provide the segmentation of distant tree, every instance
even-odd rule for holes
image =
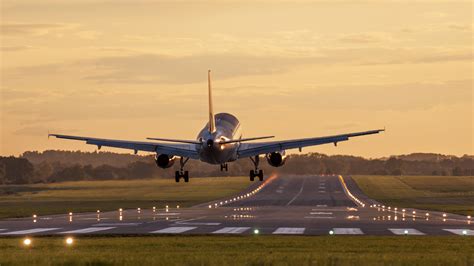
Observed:
[[[0,161],[0,184],[5,184],[6,180],[6,164],[5,166],[4,162]]]
[[[34,169],[33,165],[26,159],[22,158],[16,158],[12,156],[8,157],[0,157],[0,164],[4,164],[4,183],[9,184],[27,184],[30,180],[33,175]]]
[[[453,168],[452,173],[453,176],[459,176],[463,175],[463,171],[460,167],[456,166],[457,167]]]

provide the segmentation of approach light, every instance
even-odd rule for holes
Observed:
[[[32,242],[33,241],[29,238],[27,238],[23,240],[23,245],[26,246],[30,246]]]
[[[447,214],[445,213],[443,213],[443,217],[447,217]]]
[[[210,208],[212,208],[212,205],[207,206]]]
[[[68,237],[68,239],[67,237],[65,241],[66,245],[68,245],[69,246],[73,244],[74,241],[72,237]]]
[[[329,235],[334,235],[334,231],[332,230],[330,230],[329,233]]]

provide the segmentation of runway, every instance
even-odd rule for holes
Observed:
[[[449,235],[474,236],[474,229],[471,219],[465,216],[411,209],[394,206],[384,206],[363,194],[350,176],[270,176],[263,182],[255,182],[246,190],[231,197],[188,208],[178,208],[174,206],[159,206],[144,208],[100,212],[42,216],[18,219],[0,220],[0,237],[46,235],[145,235],[190,234],[233,235],[248,234],[301,235]]]

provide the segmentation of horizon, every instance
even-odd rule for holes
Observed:
[[[436,1],[422,3],[383,1],[378,2],[336,3],[322,1],[282,2],[277,3],[242,1],[185,3],[169,1],[123,0],[113,3],[101,1],[8,0],[2,2],[1,34],[0,156],[18,155],[27,150],[68,150],[94,151],[97,147],[78,142],[47,138],[48,132],[92,137],[145,141],[146,137],[194,139],[207,120],[207,69],[213,69],[214,111],[232,113],[241,121],[244,137],[275,135],[277,140],[334,135],[387,127],[387,131],[379,135],[356,138],[343,143],[304,148],[303,152],[360,156],[366,158],[377,158],[420,151],[458,156],[473,154],[473,39],[472,2],[445,3]],[[105,151],[120,153],[118,149],[103,147]]]
[[[326,154],[318,152],[291,152],[287,155],[310,155],[317,154],[327,156],[346,156],[359,157],[370,160],[383,159],[388,159],[392,157],[410,156],[417,155],[436,155],[440,156],[462,158],[466,156],[469,157],[474,157],[474,154],[464,154],[460,156],[449,154],[436,153],[416,152],[409,153],[405,154],[395,154],[379,157],[367,157],[358,155],[350,154]],[[42,154],[45,152],[72,152],[95,153],[109,153],[119,155],[128,155],[139,156],[144,157],[153,156],[153,153],[139,152],[136,155],[132,152],[118,152],[111,150],[102,150],[104,149],[98,150],[97,149],[93,151],[73,150],[45,150],[41,151],[31,150],[24,151],[17,155],[9,155],[5,156],[1,155],[0,156],[6,157],[11,156],[18,157],[22,157],[25,153],[30,152],[34,153],[35,152]],[[246,159],[247,158],[242,158],[238,160]]]

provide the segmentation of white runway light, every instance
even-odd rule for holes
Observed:
[[[259,229],[254,229],[254,234],[259,234]]]
[[[23,245],[26,246],[30,246],[32,242],[30,238],[27,238],[23,240]]]
[[[72,237],[68,237],[67,239],[66,237],[66,245],[70,246],[71,245],[72,245],[74,241]]]
[[[334,231],[332,230],[330,230],[329,233],[329,235],[334,235]]]

